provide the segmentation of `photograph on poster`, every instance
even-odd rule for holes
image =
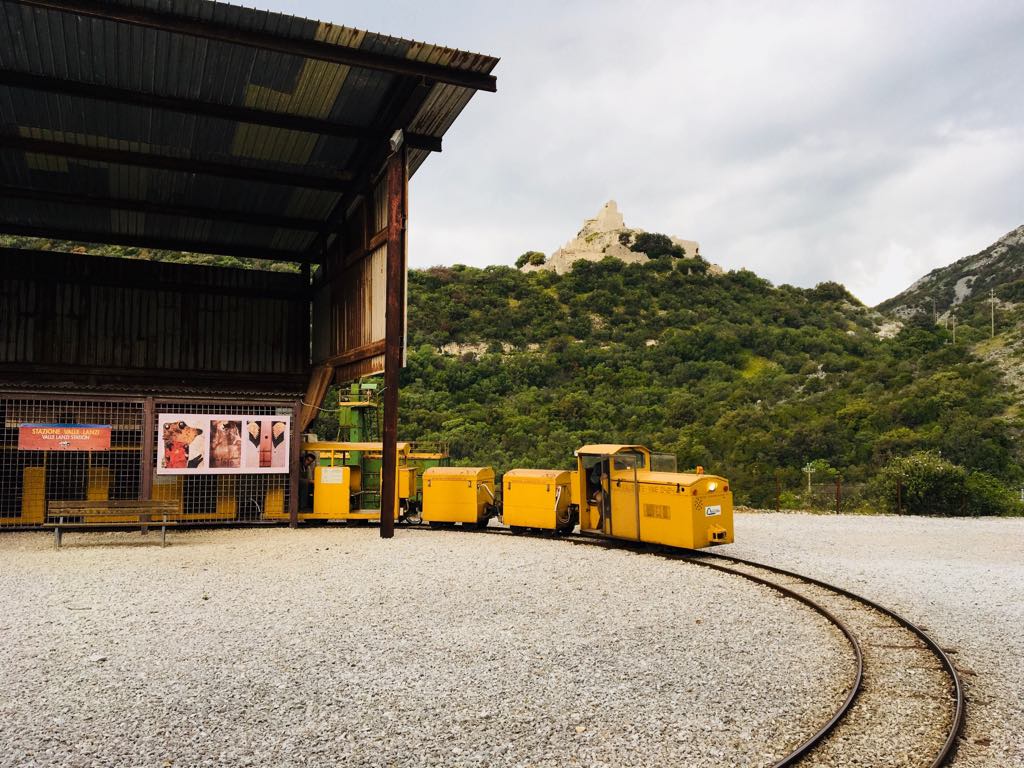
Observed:
[[[162,440],[157,469],[157,475],[242,474],[286,473],[288,469],[290,445],[290,416],[248,416],[209,414],[159,414],[158,419]]]
[[[280,417],[260,417],[258,418],[246,418],[246,436],[243,465],[248,469],[285,468],[287,464],[288,448],[288,423]]]
[[[232,468],[237,469],[241,467],[242,440],[241,435],[241,420],[211,420],[210,445],[210,468]]]
[[[207,468],[206,457],[206,447],[209,418],[189,415],[160,416],[162,440],[162,451],[158,467],[169,472],[201,474]]]

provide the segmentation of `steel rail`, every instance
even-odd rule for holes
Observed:
[[[658,555],[666,558],[679,560],[739,576],[768,587],[809,606],[839,628],[855,650],[857,661],[856,681],[843,704],[824,726],[770,768],[785,768],[796,765],[836,728],[860,693],[863,675],[863,656],[859,642],[848,627],[827,609],[805,595],[768,579],[708,561],[716,559],[747,567],[760,569],[808,583],[861,604],[888,617],[918,637],[940,661],[952,683],[955,705],[951,726],[942,748],[931,762],[928,768],[943,768],[954,754],[965,719],[966,709],[963,685],[953,663],[935,640],[905,617],[863,596],[819,579],[774,566],[705,550],[668,547],[649,543],[587,535],[557,535],[530,531],[513,532],[509,529],[487,528],[484,533],[567,541],[571,543],[602,546],[608,549],[621,549]],[[468,532],[479,533],[478,528]]]
[[[700,566],[739,576],[779,592],[808,606],[834,624],[844,635],[854,650],[856,661],[855,680],[843,702],[828,721],[812,735],[771,766],[773,768],[788,768],[796,765],[833,731],[845,716],[860,693],[862,688],[864,668],[863,653],[860,643],[847,624],[818,602],[788,587],[742,571],[708,562],[692,561]]]
[[[966,717],[966,706],[963,686],[955,666],[947,654],[930,635],[902,615],[861,595],[821,580],[778,567],[715,552],[687,549],[681,549],[690,561],[698,563],[706,559],[720,559],[739,565],[765,570],[780,575],[801,580],[848,598],[888,617],[918,637],[939,660],[952,683],[955,708],[949,731],[941,749],[930,764],[930,768],[940,768],[948,762],[955,752]]]

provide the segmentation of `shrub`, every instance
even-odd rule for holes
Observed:
[[[985,472],[970,471],[931,452],[920,451],[894,459],[881,470],[874,483],[876,492],[882,504],[887,510],[909,514],[936,515],[962,515],[981,516],[1022,514],[1024,508],[1014,492],[1006,487],[995,477]]]
[[[664,256],[669,256],[679,258],[685,257],[685,250],[681,247],[672,242],[671,238],[663,234],[651,233],[639,233],[630,247],[634,252],[642,252],[652,259]]]
[[[518,257],[515,263],[516,268],[521,268],[527,264],[538,266],[543,265],[546,261],[546,257],[543,252],[535,251],[527,251]]]
[[[690,258],[680,257],[676,263],[676,269],[681,272],[696,274],[705,274],[708,269],[708,263],[700,258]]]
[[[842,284],[832,281],[827,281],[818,284],[812,289],[808,291],[808,297],[813,300],[822,301],[845,301],[855,306],[861,305],[861,302],[852,295]]]
[[[875,480],[876,491],[883,506],[890,511],[909,514],[928,515],[955,515],[960,513],[965,499],[967,473],[965,469],[942,458],[936,453],[922,451],[893,459],[879,473]]]
[[[970,515],[1018,515],[1024,512],[1024,508],[1015,492],[1007,488],[995,477],[985,472],[972,472],[966,477],[965,486],[967,501],[966,513]]]

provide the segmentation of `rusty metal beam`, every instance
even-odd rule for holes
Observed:
[[[378,356],[385,353],[385,341],[381,340],[349,350],[341,354],[330,357],[323,361],[322,365],[327,365],[333,367],[339,367],[363,360]]]
[[[334,177],[260,167],[255,167],[147,152],[125,150],[30,138],[8,134],[0,134],[0,148],[20,150],[25,152],[86,161],[138,166],[185,173],[207,175],[288,186],[323,190],[341,193],[347,190],[351,175],[346,172],[337,173]]]
[[[123,368],[90,365],[6,363],[0,370],[0,383],[55,382],[82,381],[88,386],[121,387],[129,391],[149,391],[172,395],[179,402],[182,389],[202,387],[206,391],[219,391],[257,393],[263,392],[279,398],[282,393],[302,392],[306,382],[306,373],[276,374],[219,371],[140,368]],[[155,384],[154,371],[160,374]]]
[[[380,533],[381,538],[391,538],[394,534],[394,521],[397,516],[396,484],[397,480],[397,431],[399,400],[399,377],[403,362],[406,264],[406,241],[408,164],[406,146],[402,144],[388,157],[386,166],[387,182],[388,231],[386,265],[386,279],[384,397]]]
[[[167,216],[177,216],[215,221],[229,221],[255,226],[263,226],[314,232],[328,231],[328,224],[320,220],[274,214],[151,202],[147,201],[79,194],[61,191],[34,189],[0,184],[0,198],[24,200],[88,207],[106,210],[119,210]]]
[[[139,260],[133,263],[131,269],[119,271],[116,276],[105,270],[94,270],[89,277],[89,284],[96,287],[143,289],[153,289],[155,284],[166,290],[199,295],[278,299],[289,301],[307,301],[308,293],[300,286],[296,287],[299,275],[277,272],[264,274],[272,275],[271,285],[239,285],[237,281],[222,281],[212,285],[206,278],[210,270],[240,271],[238,267],[214,267]],[[112,258],[55,250],[0,247],[0,261],[8,276],[38,280],[53,279],[55,269],[60,269],[55,260],[69,259],[74,260]],[[164,269],[173,269],[176,274],[170,279]],[[18,263],[14,269],[9,268],[11,263]],[[72,279],[61,273],[61,278]]]
[[[484,91],[496,92],[496,78],[492,75],[416,60],[405,56],[371,51],[315,40],[301,39],[250,29],[243,29],[221,22],[94,0],[12,0],[22,5],[73,14],[83,17],[99,19],[224,42],[264,50],[368,69],[390,72],[398,75],[418,77]]]
[[[424,104],[432,89],[424,83],[412,81],[400,81],[393,86],[386,107],[381,110],[376,126],[387,133],[388,137],[408,123]],[[361,142],[356,155],[365,158],[356,172],[351,187],[354,196],[369,193],[368,200],[372,199],[373,181],[379,174],[389,152],[387,141],[373,143]],[[330,234],[338,230],[332,230],[319,236],[310,247],[308,257],[322,262],[326,252],[331,245],[328,241]],[[343,222],[352,196],[346,195],[338,202],[328,218],[329,222]]]
[[[304,254],[263,247],[154,237],[143,235],[136,236],[56,227],[48,224],[29,225],[0,221],[0,233],[65,241],[147,248],[157,250],[182,251],[200,254],[229,256],[274,261],[286,261],[303,263],[307,260]]]
[[[369,127],[352,125],[324,119],[158,94],[7,70],[0,70],[0,85],[142,107],[303,132],[340,138],[385,140],[388,134]],[[442,138],[421,134],[408,134],[409,147],[434,152],[441,152]]]
[[[300,501],[299,497],[300,489],[300,474],[303,470],[301,466],[301,432],[300,425],[302,409],[302,399],[300,398],[295,401],[292,411],[290,452],[289,459],[289,527],[298,528]]]
[[[156,419],[155,410],[155,401],[151,395],[144,398],[143,406],[140,463],[141,480],[139,500],[152,500],[152,494],[154,470],[155,430]]]

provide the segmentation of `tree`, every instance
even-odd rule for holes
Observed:
[[[667,235],[655,233],[639,233],[630,247],[632,251],[644,253],[652,259],[664,256],[670,256],[676,258],[682,258],[686,256],[685,249],[673,242]]]
[[[527,251],[518,258],[515,263],[516,268],[521,268],[528,264],[536,266],[542,266],[546,261],[545,253],[537,251]]]

